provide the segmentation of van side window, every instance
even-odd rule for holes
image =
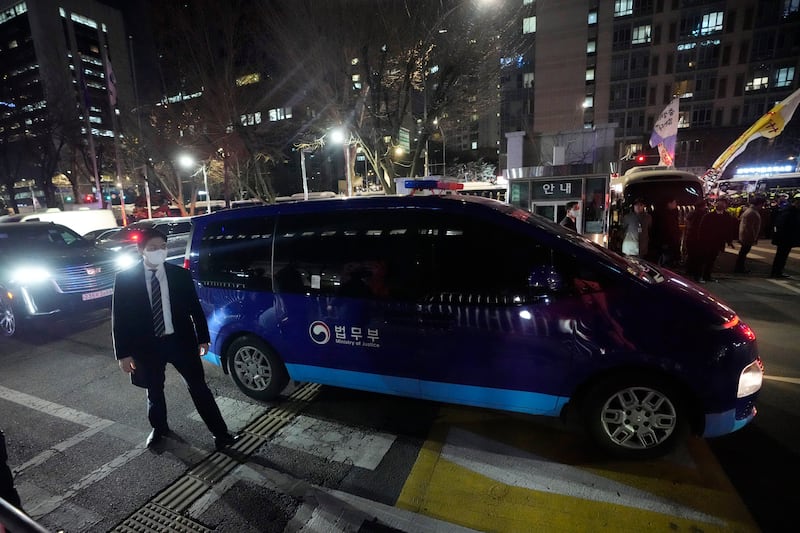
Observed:
[[[270,261],[273,241],[274,218],[255,217],[213,223],[206,226],[199,248],[199,281],[207,286],[211,286],[253,290],[272,290],[272,277]]]
[[[275,292],[280,293],[299,293],[338,297],[378,299],[406,299],[412,297],[411,292],[414,288],[415,262],[416,253],[413,244],[412,216],[400,212],[382,210],[373,212],[343,212],[279,217],[276,233],[274,270],[275,274]]]
[[[430,215],[421,224],[419,231],[420,237],[432,251],[432,262],[423,277],[429,280],[427,290],[434,297],[438,293],[454,294],[460,297],[469,296],[472,301],[512,301],[515,296],[525,296],[528,292],[528,278],[534,270],[551,264],[551,251],[535,241],[532,237],[504,225],[464,216],[443,213]]]

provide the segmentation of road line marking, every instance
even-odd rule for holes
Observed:
[[[21,392],[1,386],[0,387],[0,399],[5,399],[12,402],[35,410],[80,425],[91,428],[104,424],[114,422],[58,404]]]
[[[257,405],[232,398],[221,396],[216,396],[216,402],[224,419],[232,432],[238,432],[266,410],[266,406],[262,405]],[[189,414],[189,418],[196,421],[203,422],[200,416],[195,409]]]
[[[34,505],[26,508],[29,515],[36,520],[57,509],[66,501],[93,484],[105,478],[115,471],[147,451],[147,448],[143,447],[130,450],[120,455],[87,475],[67,489],[64,493],[46,499],[38,502]]]
[[[673,501],[570,465],[558,463],[508,445],[453,427],[442,450],[442,458],[477,474],[510,486],[536,491],[557,494],[600,503],[607,503],[718,525],[726,523],[714,516],[680,505]]]
[[[800,378],[784,377],[779,376],[763,375],[764,379],[768,380],[788,383],[795,384],[800,384]]]
[[[320,457],[326,460],[349,464],[374,471],[392,446],[396,436],[385,433],[365,431],[357,428],[346,428],[338,424],[302,415],[298,415],[293,421],[278,432],[272,442],[275,444],[284,446]]]
[[[767,258],[765,256],[753,253],[749,253],[747,256],[747,259],[751,259],[762,260]],[[731,249],[727,248],[726,247],[725,252],[731,254],[736,255],[740,254],[738,249]]]
[[[55,444],[50,448],[43,451],[26,462],[20,465],[14,469],[15,476],[29,468],[39,466],[54,456],[82,442],[110,426],[114,424],[112,421],[106,420],[87,429],[65,440]]]
[[[766,278],[768,282],[778,285],[780,287],[788,290],[795,293],[800,294],[800,288],[797,288],[789,284],[786,280]]]

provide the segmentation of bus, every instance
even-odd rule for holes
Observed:
[[[792,172],[767,175],[748,174],[736,175],[732,178],[718,181],[718,187],[719,193],[728,195],[737,194],[745,196],[756,195],[760,195],[766,197],[772,197],[784,193],[792,196],[800,191],[800,172]]]
[[[625,214],[631,210],[634,201],[640,198],[644,200],[649,212],[663,208],[667,201],[674,199],[678,206],[679,224],[683,232],[687,217],[704,197],[702,179],[692,173],[665,166],[640,166],[629,169],[623,176],[612,177],[610,185],[611,199],[609,234],[609,248],[615,251],[621,251],[622,231],[622,220]]]

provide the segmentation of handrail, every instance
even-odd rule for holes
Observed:
[[[0,531],[4,531],[3,526],[7,530],[16,533],[50,533],[49,531],[2,498],[0,498]]]

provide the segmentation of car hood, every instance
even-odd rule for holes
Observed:
[[[53,247],[25,250],[17,254],[7,254],[3,262],[7,267],[14,268],[31,266],[32,267],[59,268],[89,264],[107,263],[115,261],[115,256],[113,252],[86,245],[81,247]]]
[[[735,311],[717,296],[711,293],[701,286],[675,273],[665,269],[658,269],[663,277],[663,281],[653,286],[658,291],[668,297],[679,301],[686,309],[687,313],[693,311],[701,315],[713,323],[721,326],[731,321],[737,316]]]

